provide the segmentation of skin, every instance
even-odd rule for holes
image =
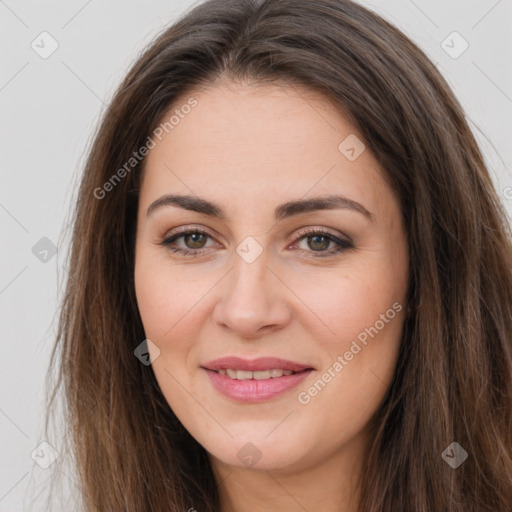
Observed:
[[[150,348],[155,376],[170,407],[194,438],[207,450],[219,486],[222,511],[356,511],[359,496],[356,480],[372,435],[367,425],[384,398],[395,369],[405,313],[408,276],[408,249],[399,204],[369,147],[354,161],[348,160],[337,147],[349,135],[363,136],[326,98],[306,88],[221,81],[180,98],[169,112],[194,97],[199,104],[148,153],[140,194],[136,242],[135,284],[138,304],[146,335],[160,351]],[[201,365],[228,354],[248,359],[274,355],[316,368],[298,387],[262,403],[242,403],[223,396],[213,387]],[[307,404],[299,403],[298,393],[309,389],[366,328],[373,325],[397,302],[401,309]],[[337,193],[359,203],[372,214],[372,219],[351,208],[312,211],[275,222],[273,208],[287,201],[321,196]],[[169,204],[145,215],[150,204],[164,194],[193,194],[220,204],[226,213],[225,221]],[[157,243],[181,226],[208,230],[208,237],[176,239],[173,246],[203,252],[197,256],[182,256]],[[314,256],[320,252],[329,252],[337,243],[296,234],[303,228],[322,228],[339,238],[352,240],[354,248],[326,257]],[[262,254],[249,264],[235,250],[250,235],[261,246]],[[262,456],[251,468],[242,462],[236,454],[250,441]]]

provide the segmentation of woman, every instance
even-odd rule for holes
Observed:
[[[200,4],[165,31],[137,61],[113,98],[94,141],[79,190],[67,287],[52,366],[59,356],[59,378],[51,400],[62,387],[68,408],[70,452],[75,456],[85,510],[310,511],[504,511],[512,508],[512,288],[510,228],[462,109],[432,63],[409,39],[377,15],[348,0],[209,1]]]

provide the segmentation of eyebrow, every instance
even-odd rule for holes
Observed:
[[[289,201],[282,204],[275,208],[274,216],[277,221],[294,216],[315,211],[335,209],[349,209],[360,213],[373,222],[374,216],[366,208],[359,203],[344,196],[340,195],[329,195],[305,199]],[[173,206],[192,211],[220,219],[225,221],[227,217],[225,212],[220,205],[197,196],[185,195],[167,194],[159,198],[150,204],[147,210],[146,216],[148,216],[156,210],[166,206]]]

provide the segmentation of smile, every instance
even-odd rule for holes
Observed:
[[[277,369],[254,371],[243,370],[227,369],[219,369],[218,372],[221,375],[227,375],[230,379],[245,380],[251,379],[258,380],[264,380],[266,379],[282,377],[283,375],[288,376],[297,373],[290,370]]]
[[[213,360],[201,367],[208,377],[215,390],[222,395],[238,402],[254,403],[267,401],[284,394],[297,386],[315,370],[310,366],[288,360],[271,357],[264,357],[252,360],[231,356]]]

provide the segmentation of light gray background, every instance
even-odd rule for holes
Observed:
[[[33,498],[36,492],[44,493],[53,466],[43,470],[30,455],[42,441],[43,384],[54,333],[58,302],[62,295],[63,262],[67,244],[62,235],[88,143],[100,114],[128,67],[147,43],[194,2],[162,0],[122,2],[113,0],[57,0],[40,2],[23,0],[0,0],[0,32],[2,55],[0,63],[1,156],[0,221],[1,230],[0,291],[2,353],[0,359],[0,512],[28,510],[31,497],[35,503],[30,510],[43,510],[43,497]],[[427,52],[451,85],[461,102],[484,153],[508,213],[512,218],[512,146],[510,142],[512,107],[512,73],[510,57],[512,46],[512,0],[393,0],[377,2],[361,1],[393,22]],[[470,44],[468,50],[454,60],[440,45],[455,30]],[[40,33],[46,31],[58,42],[58,49],[45,60],[31,48],[32,41],[48,50],[49,38],[42,43]],[[31,250],[45,236],[59,248],[55,256]],[[449,38],[445,44],[452,46],[451,53],[461,49],[461,41]],[[59,438],[47,439],[59,451]],[[63,504],[51,510],[71,510]]]

